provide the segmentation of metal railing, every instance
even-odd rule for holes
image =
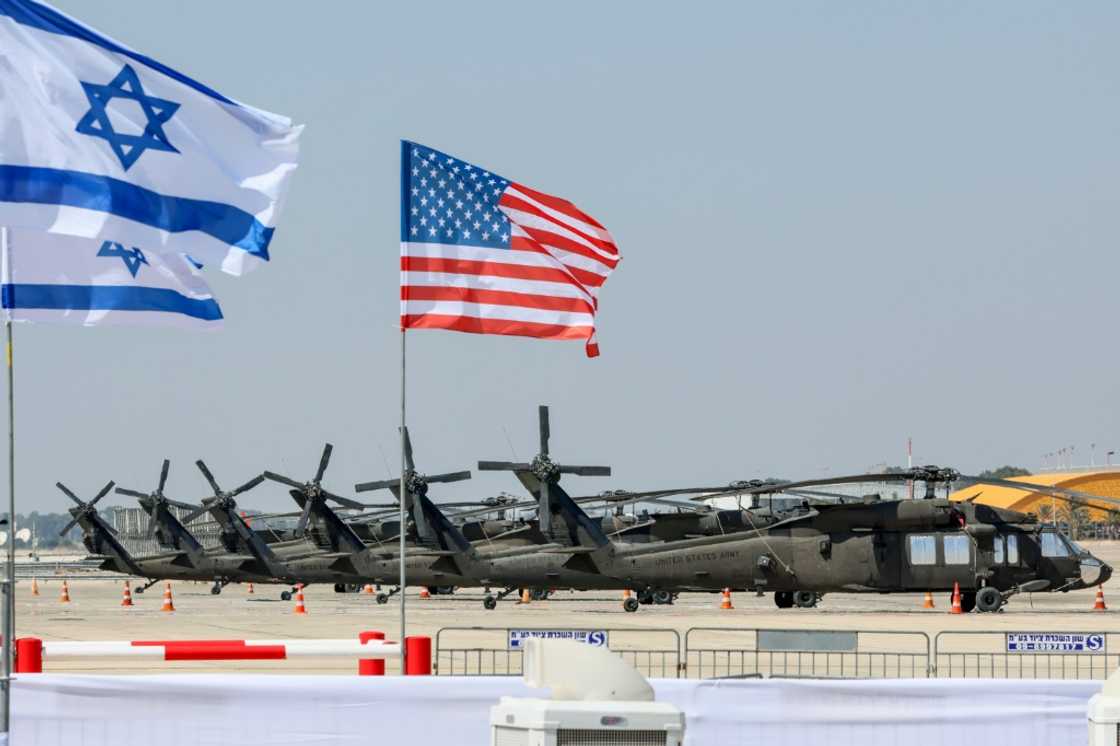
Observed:
[[[690,628],[685,635],[685,670],[689,678],[737,678],[768,677],[795,678],[925,678],[929,675],[930,637],[922,632],[845,630],[812,630],[713,628]]]
[[[860,679],[915,678],[1017,678],[1104,679],[1120,666],[1120,632],[1063,632],[943,631],[934,636],[918,631],[702,627],[689,628],[682,637],[676,630],[663,628],[575,628],[445,627],[435,634],[434,673],[441,675],[522,675],[522,654],[513,636],[581,637],[583,641],[607,646],[649,677],[728,678],[827,678]]]
[[[681,674],[681,642],[679,633],[673,629],[643,628],[581,628],[445,627],[436,632],[432,671],[437,675],[467,675],[480,676],[522,675],[522,654],[518,640],[528,636],[555,637],[602,635],[601,644],[618,654],[648,677],[675,678]]]
[[[942,631],[935,636],[933,643],[933,676],[946,678],[1105,679],[1120,666],[1120,633],[1097,632],[1049,633]],[[1013,650],[1009,635],[1017,636],[1025,634],[1039,638],[1037,642],[1015,646],[1021,649]],[[1084,639],[1079,643],[1069,643],[1069,637],[1079,635]]]

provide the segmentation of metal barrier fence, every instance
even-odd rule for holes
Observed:
[[[433,672],[439,675],[522,675],[520,642],[529,637],[567,638],[607,646],[649,677],[728,678],[967,678],[1104,679],[1120,666],[1120,632],[1067,632],[943,631],[933,636],[917,631],[828,630],[710,627],[689,628],[682,639],[676,630],[664,628],[577,629],[483,627],[447,627],[436,633]]]
[[[675,678],[681,674],[680,634],[674,629],[640,628],[563,628],[445,627],[438,631],[435,638],[433,673],[437,675],[522,675],[521,641],[530,637],[545,637],[575,639],[608,647],[648,677]]]
[[[1105,679],[1120,666],[1120,633],[1096,632],[1049,633],[1045,632],[992,632],[942,631],[935,636],[933,644],[934,675],[940,678],[1016,678],[1039,679]]]
[[[739,678],[762,677],[801,678],[925,678],[929,675],[930,639],[924,632],[841,630],[806,630],[715,628],[691,628],[685,634],[686,675],[691,678]]]

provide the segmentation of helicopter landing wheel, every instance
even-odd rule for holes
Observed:
[[[623,601],[623,608],[625,612],[631,613],[636,612],[639,608],[640,604],[637,598],[629,597]]]
[[[216,584],[211,587],[210,591],[212,595],[220,595],[222,588],[220,585]]]
[[[798,591],[793,593],[793,601],[799,608],[812,608],[816,607],[819,601],[819,597],[816,593],[809,591]]]
[[[493,595],[488,595],[483,598],[483,605],[486,610],[494,610],[497,605],[497,600]]]
[[[653,592],[652,597],[653,603],[657,605],[672,605],[674,600],[673,595],[670,591],[662,590]]]
[[[981,612],[991,613],[998,612],[1003,605],[1004,601],[1002,593],[994,587],[987,586],[980,589],[975,595],[975,605],[977,610]],[[964,599],[962,594],[962,611],[964,608]]]
[[[776,591],[774,594],[774,602],[777,607],[781,609],[787,609],[792,607],[794,603],[793,593],[789,591]]]
[[[375,600],[378,605],[382,605],[387,604],[389,597],[386,593],[380,592],[375,595]]]
[[[289,591],[281,591],[280,597],[282,601],[290,601],[292,597],[292,593]]]

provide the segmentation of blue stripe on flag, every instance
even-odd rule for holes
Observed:
[[[222,102],[239,106],[240,105],[205,85],[147,56],[129,49],[72,20],[54,9],[31,0],[0,0],[0,16],[8,16],[17,23],[48,32],[72,37],[135,60],[181,83]]]
[[[223,319],[219,304],[213,299],[191,299],[171,289],[143,287],[34,284],[5,284],[0,291],[0,304],[7,309],[86,310],[148,311],[180,314],[203,320],[213,321]]]
[[[0,202],[28,203],[62,205],[104,212],[173,233],[200,231],[222,242],[265,260],[269,260],[268,247],[275,229],[265,226],[244,210],[228,204],[185,198],[166,196],[121,180],[84,172],[24,166],[0,165]]]

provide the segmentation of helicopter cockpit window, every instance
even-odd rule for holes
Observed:
[[[1058,533],[1048,531],[1041,534],[1041,548],[1043,556],[1056,558],[1069,556],[1071,552]]]
[[[971,542],[968,536],[962,535],[946,535],[944,538],[944,556],[946,565],[959,565],[968,564],[970,560],[970,546]]]
[[[1004,537],[997,535],[993,542],[993,560],[994,564],[1003,564],[1005,560],[1004,543]]]
[[[910,561],[911,565],[932,565],[936,564],[936,544],[935,537],[927,535],[911,535],[909,538],[909,547]]]
[[[1018,540],[1018,536],[1014,534],[1011,534],[1006,537],[1007,557],[1007,563],[1013,565],[1018,564],[1019,560]]]

